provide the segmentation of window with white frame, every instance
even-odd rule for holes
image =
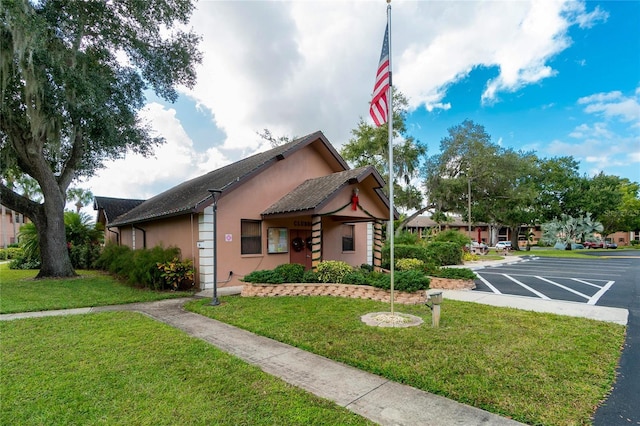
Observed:
[[[342,227],[342,251],[355,251],[355,243],[354,239],[355,233],[355,225],[351,224],[344,224]]]

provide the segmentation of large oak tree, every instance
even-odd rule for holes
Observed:
[[[82,176],[91,176],[107,160],[121,157],[128,152],[149,154],[162,139],[153,137],[148,126],[136,114],[145,104],[145,90],[152,89],[162,98],[173,102],[177,97],[176,85],[192,86],[195,82],[195,66],[201,59],[197,46],[199,38],[192,32],[184,29],[193,11],[192,0],[149,0],[140,2],[121,0],[99,1],[54,0],[0,0],[0,170],[2,177],[0,192],[3,204],[29,217],[37,227],[42,261],[39,277],[71,276],[75,274],[68,256],[65,236],[64,211],[67,190],[72,182]],[[23,173],[38,181],[44,201],[38,202],[18,194],[8,186],[5,176]]]

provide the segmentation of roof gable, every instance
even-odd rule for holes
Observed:
[[[94,199],[94,210],[102,210],[108,225],[112,221],[143,203],[146,200],[136,199],[127,199],[95,196]]]
[[[335,196],[344,186],[361,182],[368,177],[372,175],[381,188],[384,184],[382,178],[373,166],[365,166],[358,168],[335,173],[325,176],[307,180],[276,202],[262,213],[263,216],[282,214],[307,212],[311,210],[317,210],[321,208]],[[380,197],[387,203],[386,197]]]
[[[142,222],[153,219],[178,215],[193,212],[199,212],[212,202],[209,189],[222,189],[222,196],[238,187],[252,177],[260,173],[273,164],[288,157],[297,151],[315,142],[336,170],[346,170],[350,168],[322,133],[319,131],[293,141],[246,158],[180,184],[146,201],[127,213],[117,218],[110,226],[118,226]]]

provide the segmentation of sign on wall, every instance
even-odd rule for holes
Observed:
[[[288,252],[288,228],[268,228],[267,236],[268,242],[268,253],[284,253]]]

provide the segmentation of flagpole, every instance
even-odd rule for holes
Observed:
[[[388,99],[388,111],[387,115],[388,131],[389,170],[389,187],[390,209],[388,232],[390,240],[390,307],[391,315],[394,315],[394,274],[395,264],[394,241],[394,198],[393,163],[393,106],[392,97],[393,93],[392,86],[392,42],[391,19],[391,0],[387,0],[387,11],[388,41],[389,47],[389,76]]]

